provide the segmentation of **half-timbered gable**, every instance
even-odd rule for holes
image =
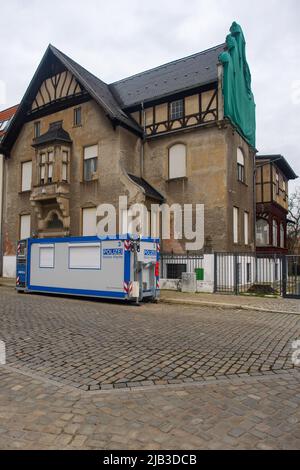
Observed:
[[[257,250],[261,252],[287,252],[287,237],[288,194],[288,187],[289,181],[297,178],[296,174],[282,155],[260,155],[256,157],[256,238]]]
[[[218,57],[224,49],[224,44],[208,50],[156,68],[114,83],[109,86],[122,104],[123,108],[144,130],[146,137],[151,137],[160,134],[164,134],[189,128],[202,126],[208,123],[214,122],[223,117],[218,108],[220,101],[220,91],[218,75]]]
[[[49,106],[53,103],[61,101],[70,99],[71,98],[75,99],[82,96],[88,94],[76,79],[68,70],[64,70],[44,80],[37,93],[34,99],[31,107],[31,111],[27,112],[30,114],[40,110],[47,106]]]

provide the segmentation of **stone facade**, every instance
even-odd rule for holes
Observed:
[[[216,75],[216,82],[201,91],[198,86],[194,92],[190,90],[186,96],[176,94],[156,104],[151,103],[138,111],[128,109],[124,111],[116,110],[116,119],[109,115],[113,106],[109,95],[106,105],[102,105],[103,96],[109,92],[101,81],[101,93],[95,97],[94,77],[87,76],[86,80],[81,82],[83,72],[80,68],[74,80],[70,77],[69,81],[74,84],[73,94],[63,89],[64,84],[65,55],[54,49],[59,90],[54,87],[47,96],[47,86],[43,85],[47,72],[32,85],[33,91],[27,91],[14,124],[3,145],[6,155],[4,173],[3,244],[4,262],[10,271],[14,261],[17,242],[21,235],[20,221],[22,216],[30,216],[30,235],[39,237],[58,236],[79,236],[84,233],[82,215],[84,209],[94,208],[103,203],[111,203],[118,209],[119,196],[127,196],[129,204],[143,202],[150,211],[152,203],[158,204],[155,192],[168,204],[201,204],[205,205],[204,252],[222,251],[251,251],[255,250],[254,231],[254,150],[223,116],[223,107],[221,87],[222,74],[219,66]],[[179,143],[186,150],[184,176],[170,178],[170,150]],[[91,146],[97,147],[97,166],[88,182],[84,176],[84,149]],[[185,252],[185,240],[174,240],[171,230],[171,238],[162,242],[163,251]],[[51,166],[51,178],[41,182],[42,154],[52,155],[46,166]],[[32,162],[31,181],[30,186],[22,189],[22,170],[26,162]],[[238,182],[237,154],[239,148],[243,154],[245,179]],[[233,207],[239,208],[236,240],[233,239]],[[171,116],[172,107],[174,103],[183,107],[182,117],[175,118]],[[146,130],[145,126],[161,122],[167,117],[163,128]],[[248,237],[245,242],[244,212],[249,215]],[[75,110],[80,106],[81,124],[74,123]],[[49,67],[54,60],[51,50],[44,65]],[[148,195],[144,184],[139,184],[139,180],[151,184],[152,189]],[[39,135],[34,135],[38,121]],[[84,88],[89,79],[92,86]],[[55,80],[45,81],[52,86]],[[133,180],[129,175],[134,175],[137,179]]]

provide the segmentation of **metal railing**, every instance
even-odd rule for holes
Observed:
[[[185,254],[179,255],[171,253],[161,253],[160,266],[160,277],[164,279],[170,279],[177,280],[181,279],[182,273],[194,273],[199,269],[203,269],[203,262],[204,258],[203,255]]]
[[[260,294],[281,295],[283,291],[283,255],[271,254],[241,253],[215,253],[215,292],[219,293],[236,294]]]

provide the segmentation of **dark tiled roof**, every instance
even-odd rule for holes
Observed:
[[[77,63],[50,44],[49,48],[53,53],[66,67],[71,72],[72,72],[77,79],[81,84],[90,94],[104,109],[112,119],[116,119],[122,122],[129,127],[141,132],[141,128],[124,112],[110,90],[108,85]]]
[[[294,180],[298,178],[298,177],[287,161],[282,155],[278,154],[274,154],[270,155],[256,155],[256,161],[259,162],[266,160],[273,162],[283,173],[289,180]],[[257,166],[261,164],[259,163]]]
[[[165,199],[160,192],[159,192],[145,180],[143,178],[130,174],[128,174],[131,180],[143,188],[147,197],[157,200],[162,203]]]
[[[110,119],[141,135],[143,130],[125,111],[125,109],[144,102],[148,102],[169,96],[217,81],[217,67],[219,54],[224,50],[224,44],[210,49],[144,72],[108,85],[50,44],[24,96],[1,143],[3,151],[7,156],[21,128],[30,105],[41,84],[41,80],[48,78],[49,61],[53,60],[53,56],[71,72],[86,91],[104,110]]]
[[[190,89],[217,81],[217,65],[219,61],[219,56],[224,50],[225,45],[223,44],[218,46],[182,59],[177,60],[141,73],[116,82],[109,86],[121,103],[123,108],[130,107],[145,102],[154,100],[186,90]]]
[[[51,123],[47,132],[34,139],[33,147],[52,142],[61,142],[72,143],[69,133],[62,128],[62,122],[60,121],[61,122]]]

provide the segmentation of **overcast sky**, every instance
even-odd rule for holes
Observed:
[[[300,0],[154,0],[147,2],[140,0],[53,0],[49,1],[27,0],[11,0],[0,4],[0,81],[6,85],[5,102],[0,103],[0,109],[19,103],[47,46],[50,42],[99,77],[108,83],[170,61],[208,48],[223,43],[233,20],[241,24],[246,37],[248,60],[252,74],[253,88],[257,106],[257,147],[261,153],[282,153],[288,160],[296,172],[300,176],[300,126],[299,122],[300,106]]]

